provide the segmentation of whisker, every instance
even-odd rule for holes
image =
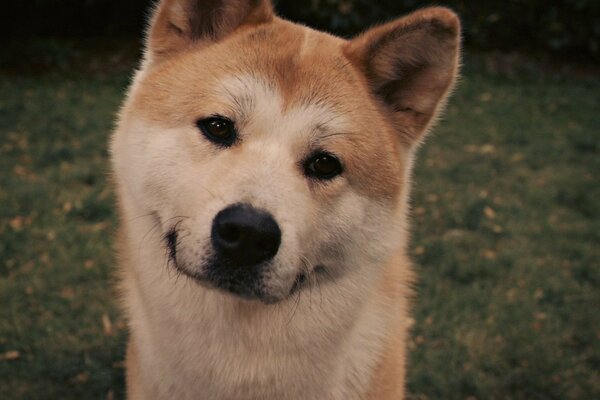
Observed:
[[[308,285],[309,289],[309,309],[313,308],[312,307],[312,286],[313,288],[312,282],[314,279],[314,275],[311,270],[311,263],[306,257],[302,256],[300,258],[306,279],[305,279]]]
[[[132,222],[137,220],[141,218],[153,216],[155,213],[156,212],[151,212],[146,214],[145,214],[134,217],[128,220],[127,222]]]
[[[169,254],[170,250],[169,250],[168,246],[165,246],[164,260],[162,269],[166,270],[167,274],[169,280],[172,279],[171,273],[175,270],[177,269],[175,268],[170,268],[169,265],[170,261],[171,263],[171,258]]]
[[[293,310],[291,315],[286,324],[287,327],[290,324],[294,317],[297,311],[300,300],[301,292],[303,291],[299,290],[298,289],[296,300],[292,310]]]
[[[201,189],[205,190],[208,194],[212,196],[213,199],[216,199],[215,198],[219,200],[224,201],[224,198],[219,195],[216,194],[209,189],[205,186],[201,184],[197,184]]]
[[[151,227],[143,236],[139,243],[138,248],[138,259],[141,258],[141,250],[144,242],[148,236],[149,235],[153,232],[155,231],[155,229],[159,228],[160,223],[159,221],[155,221],[152,225]]]

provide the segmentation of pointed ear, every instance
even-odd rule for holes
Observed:
[[[196,42],[205,42],[218,41],[231,33],[242,25],[256,25],[272,21],[274,14],[270,0],[161,0],[156,7],[150,24],[147,41],[147,50],[153,59],[158,59],[172,54]]]
[[[347,44],[346,55],[365,75],[373,94],[390,112],[405,144],[410,145],[418,142],[424,135],[444,104],[447,95],[453,86],[458,71],[460,47],[460,23],[456,14],[445,8],[434,7],[422,9],[407,16],[367,31]]]

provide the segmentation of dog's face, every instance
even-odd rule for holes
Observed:
[[[259,299],[266,303],[282,300],[316,280],[328,285],[347,275],[372,275],[399,244],[412,147],[423,134],[455,78],[458,20],[448,11],[438,9],[375,29],[351,42],[274,18],[269,3],[246,1],[203,2],[180,0],[160,3],[150,33],[146,63],[130,94],[112,147],[115,166],[122,178],[121,189],[140,214],[151,214],[160,228],[173,267],[194,281],[249,299]]]

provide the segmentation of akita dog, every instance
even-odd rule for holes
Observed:
[[[454,83],[459,63],[460,25],[457,16],[446,8],[427,8],[372,29],[349,41],[277,18],[269,0],[164,0],[157,4],[148,34],[145,56],[127,96],[110,146],[122,226],[119,240],[123,295],[130,331],[127,359],[127,390],[129,399],[257,399],[306,400],[403,399],[410,288],[413,277],[406,253],[409,180],[415,150],[442,107]]]

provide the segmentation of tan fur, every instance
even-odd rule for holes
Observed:
[[[408,260],[403,255],[399,255],[387,266],[380,282],[379,293],[383,300],[398,310],[389,332],[393,332],[385,346],[379,362],[374,372],[372,382],[366,396],[368,400],[383,399],[404,399],[406,354],[406,341],[408,337],[408,325],[409,317],[407,312],[412,294],[410,288],[415,280]]]
[[[130,399],[266,399],[373,400],[402,399],[404,395],[405,355],[412,270],[405,254],[410,175],[415,149],[443,105],[457,75],[460,25],[456,16],[445,8],[429,8],[373,29],[355,39],[348,41],[276,18],[268,0],[163,0],[158,4],[149,32],[146,55],[123,107],[111,147],[122,227],[119,248],[124,301],[131,331],[127,355],[127,386]],[[270,211],[283,229],[282,245],[263,284],[279,302],[273,305],[238,298],[178,274],[166,257],[164,235],[175,223],[185,234],[177,238],[179,268],[200,275],[211,220],[222,207],[242,201]],[[240,133],[240,143],[226,149],[217,149],[197,132],[195,121],[216,114],[229,116]],[[319,148],[332,152],[343,161],[343,175],[328,182],[303,177],[302,161]],[[307,273],[309,283],[296,295],[288,296],[298,271]],[[323,263],[329,274],[323,277],[312,269]]]

